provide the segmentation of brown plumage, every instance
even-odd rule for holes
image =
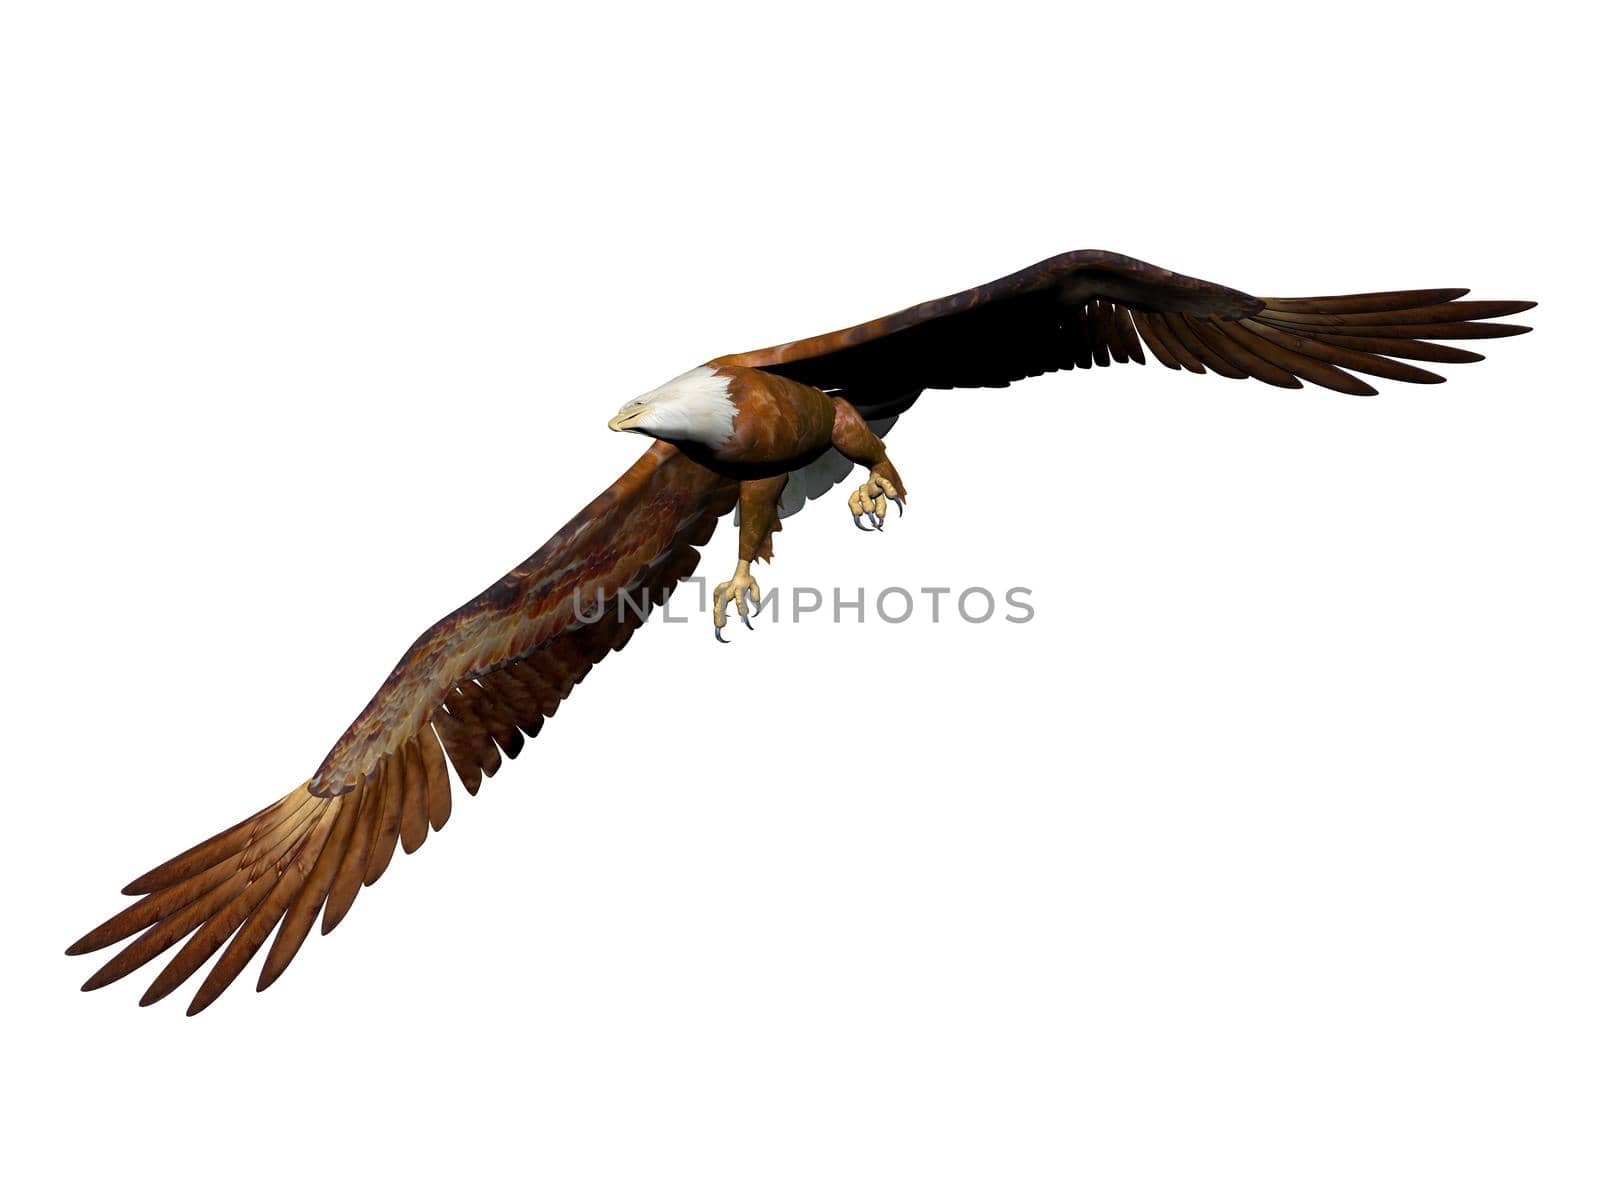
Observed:
[[[698,563],[698,550],[737,496],[737,485],[696,465],[665,443],[656,442],[636,464],[525,563],[421,636],[308,782],[245,821],[141,876],[123,890],[142,898],[76,942],[68,953],[95,951],[145,931],[88,979],[86,991],[119,979],[194,933],[145,993],[143,1004],[162,998],[195,972],[237,931],[237,937],[198,990],[189,1011],[200,1012],[235,977],[283,917],[260,978],[260,988],[273,982],[300,948],[320,909],[324,933],[342,921],[362,888],[380,879],[398,846],[409,854],[449,819],[451,800],[445,753],[470,794],[499,766],[501,753],[513,757],[598,659],[624,644],[650,604],[658,604]],[[602,607],[599,600],[627,589],[638,603]],[[573,623],[574,603],[585,615],[603,608],[605,615],[589,625]]]
[[[205,1009],[267,945],[258,989],[279,978],[320,917],[324,934],[343,921],[360,892],[383,876],[397,848],[411,854],[448,821],[452,800],[446,758],[469,793],[518,754],[599,658],[623,646],[648,613],[694,568],[719,518],[741,504],[740,569],[731,592],[718,588],[718,636],[724,604],[750,596],[749,561],[769,556],[788,479],[833,459],[868,466],[871,485],[850,498],[857,525],[882,528],[885,500],[903,500],[904,488],[880,437],[926,388],[995,387],[1045,372],[1146,362],[1146,351],[1165,367],[1296,388],[1307,382],[1358,396],[1375,392],[1361,376],[1434,384],[1442,377],[1413,363],[1462,364],[1483,357],[1436,341],[1511,336],[1527,328],[1491,321],[1530,308],[1531,302],[1463,301],[1464,288],[1289,299],[1260,298],[1099,250],[1059,255],[994,282],[840,331],[713,361],[622,409],[611,427],[657,437],[635,465],[515,570],[421,635],[307,781],[262,811],[139,877],[123,890],[140,898],[74,943],[68,953],[96,951],[134,938],[87,980],[86,990],[114,981],[183,942],[145,992],[142,1004],[169,994],[220,952],[188,1011]]]

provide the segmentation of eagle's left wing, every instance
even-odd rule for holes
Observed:
[[[419,638],[309,780],[276,803],[147,873],[123,889],[142,898],[77,941],[67,953],[93,952],[139,934],[85,983],[86,991],[119,979],[188,937],[143,995],[145,1005],[166,996],[228,943],[190,1004],[191,1015],[206,1007],[232,982],[277,927],[257,988],[270,986],[296,954],[321,910],[324,934],[339,923],[361,890],[382,876],[398,843],[409,854],[448,819],[451,804],[446,755],[469,794],[520,748],[602,656],[624,645],[645,615],[698,565],[698,550],[737,498],[737,486],[658,441],[628,471],[530,558]]]

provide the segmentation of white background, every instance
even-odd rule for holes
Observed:
[[[11,5],[0,40],[6,665],[4,1177],[23,1194],[655,1197],[1592,1197],[1597,1063],[1597,408],[1592,380],[1589,44],[1554,5],[1004,5],[943,8],[385,5]],[[1386,384],[1373,400],[1125,367],[923,399],[890,441],[913,502],[882,537],[851,530],[841,489],[791,522],[760,579],[770,587],[1031,587],[1033,623],[784,623],[715,647],[705,622],[651,627],[592,675],[542,737],[362,901],[263,996],[246,979],[200,1019],[134,1003],[153,972],[87,997],[63,946],[119,906],[122,882],[303,780],[416,633],[532,550],[643,448],[603,426],[621,401],[706,358],[853,323],[1077,247],[1107,247],[1248,290],[1283,295],[1449,285],[1540,301],[1535,330],[1432,389]],[[713,582],[732,570],[731,526],[705,562]]]

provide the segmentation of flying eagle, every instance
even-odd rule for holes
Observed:
[[[519,567],[422,633],[309,779],[270,806],[135,879],[123,891],[141,898],[69,947],[77,955],[135,938],[88,979],[85,991],[111,983],[185,940],[143,994],[142,1005],[167,996],[226,945],[188,1007],[191,1015],[211,1005],[276,930],[257,988],[272,984],[294,957],[320,913],[323,934],[342,922],[361,889],[382,877],[398,844],[409,854],[446,823],[452,806],[446,759],[470,795],[534,735],[596,662],[625,644],[650,610],[692,571],[719,518],[739,506],[738,568],[713,594],[713,632],[721,640],[730,604],[744,619],[761,598],[750,563],[769,558],[779,521],[864,466],[869,478],[848,496],[849,512],[859,529],[883,529],[890,502],[902,507],[907,490],[881,439],[926,389],[997,387],[1047,372],[1146,362],[1146,349],[1167,368],[1297,388],[1305,381],[1356,396],[1376,393],[1358,374],[1421,384],[1443,380],[1414,362],[1464,364],[1483,356],[1437,342],[1518,335],[1527,327],[1487,321],[1533,307],[1529,301],[1462,301],[1466,288],[1433,289],[1291,299],[1260,298],[1113,253],[1087,250],[1056,256],[1001,279],[840,331],[709,361],[624,405],[609,425],[653,440],[639,460]]]

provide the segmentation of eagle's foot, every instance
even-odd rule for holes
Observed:
[[[749,630],[755,629],[750,620],[751,606],[759,608],[761,597],[759,586],[750,573],[748,561],[741,560],[732,579],[716,586],[713,592],[713,610],[714,634],[717,640],[726,644],[723,631],[728,619],[726,608],[730,603],[734,604],[741,620]]]
[[[864,531],[883,530],[888,505],[891,500],[903,517],[904,505],[896,485],[874,471],[865,483],[849,495],[849,505],[855,525]],[[869,523],[863,525],[863,517]]]

